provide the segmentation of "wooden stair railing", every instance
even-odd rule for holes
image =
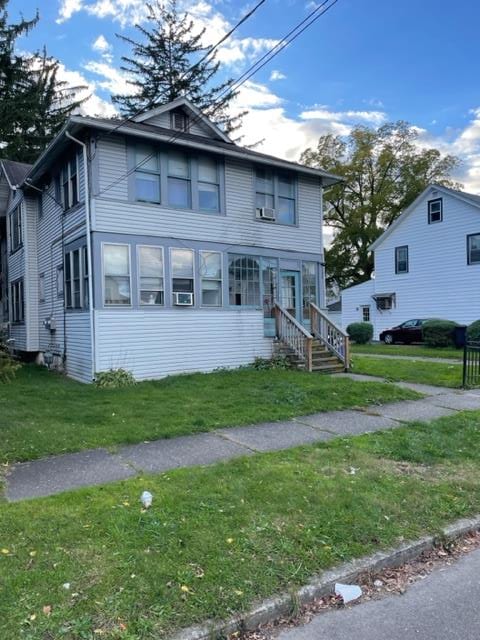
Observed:
[[[323,344],[341,360],[347,371],[350,367],[349,338],[347,333],[339,327],[323,312],[313,303],[310,303],[311,332],[315,338],[319,339]]]
[[[289,347],[300,358],[305,362],[305,369],[310,372],[312,371],[312,350],[313,336],[289,313],[276,302],[274,308],[275,312],[276,332],[277,337]]]

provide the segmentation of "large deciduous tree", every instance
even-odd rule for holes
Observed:
[[[228,90],[230,79],[218,84],[214,80],[219,70],[220,64],[216,57],[216,51],[204,59],[210,48],[203,45],[205,29],[199,30],[195,27],[194,21],[185,13],[179,12],[176,0],[156,0],[151,4],[147,4],[147,26],[136,25],[136,29],[140,36],[140,42],[120,34],[116,36],[131,47],[131,55],[122,57],[122,70],[126,72],[131,91],[113,96],[112,101],[120,108],[122,115],[130,117],[156,106],[168,103],[179,97],[187,97],[207,116],[230,132],[240,127],[241,115],[232,116],[228,111],[228,107],[237,94]]]
[[[363,282],[371,277],[374,269],[373,257],[368,248],[379,236],[431,182],[457,188],[461,186],[452,181],[451,174],[460,162],[455,156],[442,154],[438,149],[419,147],[417,130],[407,123],[400,121],[386,124],[377,129],[360,126],[355,127],[347,138],[330,134],[320,137],[316,149],[308,149],[301,155],[301,162],[310,166],[320,167],[344,178],[344,182],[329,188],[325,193],[325,222],[332,231],[334,239],[326,252],[327,285],[342,288]]]

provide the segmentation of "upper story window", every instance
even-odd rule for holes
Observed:
[[[140,285],[139,300],[141,305],[164,305],[164,281],[163,250],[161,247],[149,246],[139,246],[138,251],[139,279]]]
[[[60,200],[65,211],[76,205],[79,201],[79,185],[78,162],[77,156],[75,153],[63,166],[58,177],[58,191],[57,195]]]
[[[256,257],[246,255],[236,256],[229,256],[229,301],[231,306],[260,306],[260,259]]]
[[[409,265],[408,246],[401,246],[395,248],[395,274],[403,274],[408,273],[409,269]]]
[[[175,249],[171,248],[171,264],[172,284],[173,304],[189,305],[193,305],[194,281],[194,251],[189,249]]]
[[[467,261],[469,265],[474,264],[480,264],[480,233],[467,236]]]
[[[104,303],[106,306],[113,305],[131,305],[131,277],[130,254],[129,245],[121,244],[103,244],[102,248],[103,258],[104,292]]]
[[[433,200],[428,201],[428,223],[430,224],[442,222],[443,218],[443,202],[442,198],[438,198]]]
[[[296,224],[296,185],[294,177],[285,173],[280,173],[276,174],[267,169],[257,168],[255,178],[255,202],[257,217],[274,222],[287,225],[292,225]]]
[[[185,132],[188,131],[189,125],[189,120],[187,115],[182,111],[171,111],[170,115],[171,119],[171,128],[176,130]]]
[[[25,318],[24,299],[24,295],[23,278],[11,283],[11,318],[13,323],[23,323]]]
[[[191,177],[191,171],[190,160],[187,154],[171,150],[168,154],[168,203],[170,206],[188,209],[192,208]]]
[[[219,168],[217,162],[211,158],[207,157],[200,157],[198,160],[198,193],[199,207],[200,211],[215,212],[220,212],[220,185]]]
[[[142,145],[135,148],[135,168],[134,178],[136,199],[140,201],[159,203],[161,191],[160,172],[160,160],[157,151],[152,147]]]
[[[57,269],[57,294],[59,297],[64,293],[65,301],[65,307],[68,309],[87,309],[89,305],[88,290],[88,259],[86,245],[65,253],[64,264],[64,269],[61,275]],[[58,278],[64,274],[65,283],[65,291],[59,289],[60,284]]]
[[[23,238],[22,215],[21,205],[19,204],[13,211],[10,215],[9,220],[10,251],[13,252],[20,248],[23,244]]]

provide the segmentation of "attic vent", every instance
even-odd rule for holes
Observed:
[[[172,111],[171,114],[171,128],[180,131],[188,131],[188,117],[184,112],[180,111]]]

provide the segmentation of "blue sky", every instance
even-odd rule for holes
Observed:
[[[314,143],[317,136],[328,131],[344,134],[357,122],[377,126],[387,120],[405,119],[419,129],[421,144],[434,144],[445,151],[459,154],[465,162],[458,176],[470,190],[480,191],[480,85],[478,81],[480,5],[472,0],[458,0],[455,4],[430,0],[338,0],[337,4],[260,72],[243,89],[238,106],[251,109],[245,123],[245,141],[253,141],[266,137],[262,150],[295,159],[303,148]],[[31,51],[44,45],[64,66],[64,76],[71,82],[86,81],[93,96],[85,108],[91,113],[112,113],[108,93],[125,87],[125,77],[118,72],[120,56],[127,51],[114,35],[118,32],[133,35],[132,22],[143,19],[144,0],[10,0],[9,11],[13,20],[21,10],[27,18],[39,8],[41,19],[36,29],[18,44],[24,50]],[[220,53],[223,75],[236,77],[279,38],[310,12],[315,3],[304,0],[267,0]],[[213,43],[255,3],[230,0],[178,0],[192,14],[197,24],[207,26],[206,40]]]

